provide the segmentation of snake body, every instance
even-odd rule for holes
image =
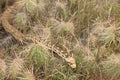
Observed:
[[[1,18],[2,22],[3,28],[9,33],[16,39],[20,41],[22,41],[24,37],[24,35],[14,27],[10,24],[8,20],[10,19],[11,15],[11,14],[14,10],[22,8],[22,6],[24,6],[23,2],[24,1],[21,0],[17,1],[11,6],[6,9],[3,13]],[[19,5],[20,4],[22,5]]]

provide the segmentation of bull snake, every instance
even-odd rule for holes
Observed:
[[[50,50],[56,53],[57,53],[57,55],[64,59],[68,64],[70,66],[73,68],[76,68],[76,63],[74,58],[67,53],[65,53],[57,47],[52,48],[52,45],[48,44],[50,45],[42,43],[39,39],[40,38],[34,37],[31,35],[25,35],[19,31],[9,23],[9,20],[12,15],[10,14],[13,12],[17,10],[22,9],[22,8],[25,4],[25,1],[23,0],[18,0],[16,1],[15,1],[13,5],[7,8],[3,13],[1,18],[2,20],[2,24],[4,29],[9,33],[17,40],[21,42],[23,42],[25,40],[31,40],[32,42],[37,44]]]

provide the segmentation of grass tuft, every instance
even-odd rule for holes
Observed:
[[[7,76],[6,75],[7,66],[4,60],[0,59],[0,80],[5,80],[3,79]]]
[[[17,57],[16,58],[12,60],[9,66],[9,75],[8,75],[10,79],[16,79],[20,74],[21,72],[22,74],[22,71],[24,67],[23,68],[24,62],[25,61],[21,58]]]

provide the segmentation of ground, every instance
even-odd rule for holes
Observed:
[[[119,0],[89,0],[5,0],[0,0],[0,80],[120,80],[120,74],[119,70],[120,66],[120,49],[119,51],[120,45],[120,24],[119,26],[120,18],[119,20],[120,14],[120,6]]]

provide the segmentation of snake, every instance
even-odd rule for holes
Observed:
[[[45,44],[40,41],[40,39],[34,36],[30,35],[26,35],[21,32],[14,27],[14,26],[10,24],[9,20],[12,15],[13,12],[19,10],[23,8],[25,4],[25,0],[15,0],[15,2],[10,6],[2,13],[1,20],[2,25],[6,32],[7,32],[12,35],[15,39],[21,42],[24,42],[24,40],[30,40],[34,43],[39,44],[39,45],[48,49],[54,52],[59,56],[65,60],[71,68],[76,68],[76,62],[74,58],[72,57],[74,56],[71,56],[67,53],[63,53],[65,52],[61,50],[57,47],[54,47],[53,49],[52,45]]]

